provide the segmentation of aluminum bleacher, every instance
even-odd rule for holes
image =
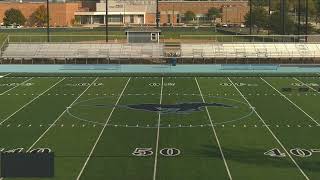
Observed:
[[[46,59],[61,59],[84,58],[147,58],[163,58],[163,44],[147,44],[149,43],[141,44],[88,44],[66,43],[10,43],[2,53],[2,58],[23,59],[43,58]]]
[[[165,53],[164,44],[150,43],[111,43],[107,44],[103,43],[23,43],[8,43],[1,53],[1,58],[4,59],[89,59],[98,58],[121,59],[149,59],[168,58]],[[320,59],[320,43],[295,43],[289,42],[263,43],[259,42],[245,43],[232,43],[228,42],[222,43],[216,42],[218,43],[182,43],[179,47],[179,58],[204,59],[225,59],[229,58],[234,59],[282,59],[309,58]]]
[[[244,58],[248,59],[253,58],[270,58],[268,59],[277,58],[320,58],[320,43],[218,43],[212,44],[208,43],[204,44],[199,44],[185,43],[181,45],[181,57],[184,58]]]

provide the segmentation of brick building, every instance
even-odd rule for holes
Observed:
[[[178,1],[163,1],[159,3],[160,19],[160,23],[168,23],[177,24],[181,23],[184,15],[187,11],[191,11],[195,13],[196,17],[196,20],[203,19],[207,18],[207,14],[209,9],[214,7],[221,10],[221,23],[230,24],[228,23],[236,24],[240,24],[244,22],[244,17],[247,13],[249,9],[248,5],[248,1],[182,1],[184,2]]]
[[[81,10],[82,6],[80,2],[72,2],[68,3],[61,2],[57,3],[50,3],[50,7],[49,9],[51,13],[50,14],[50,25],[53,26],[70,26],[73,21],[75,12]],[[0,22],[3,22],[4,14],[6,10],[13,8],[21,10],[24,16],[28,19],[33,12],[39,7],[42,5],[46,6],[46,2],[0,2]]]
[[[163,24],[171,24],[176,25],[183,24],[184,14],[188,11],[194,12],[196,16],[195,21],[202,21],[206,19],[208,10],[213,7],[220,9],[222,17],[221,19],[221,23],[230,24],[228,23],[236,24],[240,24],[244,22],[244,17],[248,11],[248,1],[238,0],[232,1],[159,1],[160,23]],[[146,24],[153,25],[155,24],[156,8],[156,1],[144,0],[108,0],[108,6],[109,24]],[[101,0],[98,4],[97,2],[95,11],[79,11],[75,13],[81,24],[105,24],[105,5],[104,0]]]
[[[196,16],[194,22],[198,22],[206,20],[208,10],[213,7],[220,9],[222,17],[221,20],[223,24],[240,24],[244,22],[244,17],[248,10],[248,1],[241,0],[227,1],[178,1],[159,1],[160,23],[165,24],[180,25],[185,23],[184,18],[184,14],[188,11],[194,12]],[[105,4],[104,0],[100,0],[100,2],[60,2],[50,3],[50,26],[70,26],[75,20],[77,24],[85,25],[102,25],[106,23],[105,14]],[[113,25],[136,24],[143,24],[154,25],[155,23],[156,9],[156,0],[108,0],[108,18],[109,24]],[[41,4],[46,6],[45,2],[35,2],[32,0],[32,2],[0,2],[0,22],[2,22],[6,10],[12,8],[20,9],[27,19]]]

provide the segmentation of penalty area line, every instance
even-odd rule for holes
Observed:
[[[213,123],[211,116],[207,107],[208,106],[205,106],[206,112],[211,124],[212,130],[213,132],[218,145],[222,158],[227,172],[230,180],[232,180],[232,178],[228,165],[226,161],[226,159],[223,152],[219,139],[214,126]],[[200,95],[202,99],[203,103],[207,103],[206,102],[203,95],[199,84],[196,77],[194,78],[198,88]]]
[[[50,90],[65,79],[64,77],[63,79],[62,79],[43,92],[36,97],[31,100],[24,105],[16,111],[2,121],[0,123],[1,124],[7,121],[8,120],[17,113],[30,104],[37,99]]]
[[[299,106],[292,101],[277,89],[269,83],[264,79],[261,77],[259,78],[263,81],[279,94],[283,97],[288,101],[302,112],[308,117],[318,126],[320,126],[319,122],[318,122],[310,115],[306,112]]]
[[[55,124],[66,112],[68,108],[66,108],[51,125],[47,128],[45,132],[43,132],[39,138],[31,145],[27,151],[30,151],[44,136]],[[82,92],[68,107],[72,106],[89,88],[97,81],[98,77]]]
[[[79,180],[83,173],[96,147],[99,141],[102,136],[102,135],[110,120],[112,115],[118,104],[120,100],[123,95],[124,91],[126,90],[127,86],[129,83],[131,79],[131,76],[127,81],[122,91],[117,100],[110,113],[109,114],[109,115],[102,129],[91,150],[82,168],[81,169],[81,170],[78,175],[76,180]]]
[[[304,176],[306,180],[310,180],[309,178],[301,168],[297,162],[294,159],[282,143],[277,137],[274,133],[266,123],[264,120],[256,110],[247,99],[242,93],[235,85],[232,80],[228,77],[228,79],[233,86],[241,96],[253,110],[258,117],[265,126],[270,133],[278,143],[288,156],[294,164],[299,170],[303,176]]]

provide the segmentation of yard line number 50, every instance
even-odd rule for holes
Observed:
[[[164,148],[159,151],[159,152],[161,155],[169,157],[176,156],[180,155],[181,151],[179,149],[175,148]],[[149,156],[153,155],[153,153],[152,148],[136,148],[132,154],[135,156],[146,157],[144,156]]]

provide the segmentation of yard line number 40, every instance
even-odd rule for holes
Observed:
[[[180,155],[181,151],[179,149],[175,148],[164,148],[159,151],[159,152],[161,155],[169,157],[176,156]],[[139,156],[141,157],[154,155],[153,154],[152,148],[136,148],[132,154],[135,156]]]
[[[313,155],[313,153],[320,153],[320,149],[309,149],[311,150],[300,148],[292,148],[294,149],[290,149],[290,153],[295,156],[305,158],[305,157],[309,157]],[[286,157],[286,154],[282,152],[278,148],[274,148],[264,153],[264,155],[274,157]]]

